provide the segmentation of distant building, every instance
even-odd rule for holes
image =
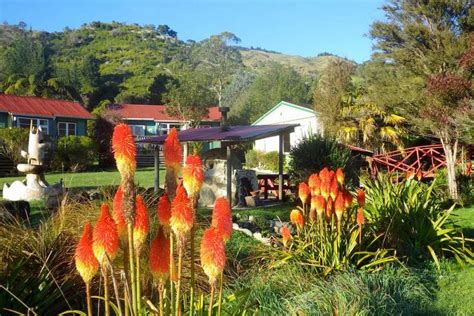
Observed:
[[[312,134],[322,134],[322,126],[318,119],[317,114],[314,110],[303,106],[283,101],[282,101],[271,109],[254,122],[252,125],[294,124],[299,124],[299,126],[295,128],[295,131],[284,137],[284,153],[288,153],[291,147],[295,146],[300,141],[304,138]],[[278,151],[278,136],[257,140],[255,143],[255,149],[266,152],[274,151]]]
[[[36,127],[41,126],[43,132],[54,139],[65,136],[83,136],[87,134],[87,120],[93,119],[93,116],[77,102],[36,97],[26,96],[19,96],[0,94],[0,128],[29,128],[31,124]]]
[[[113,104],[108,106],[108,110],[129,125],[134,136],[146,136],[167,134],[171,128],[175,127],[179,130],[185,126],[187,122],[171,116],[166,111],[166,106],[164,105],[123,104]],[[221,117],[218,107],[210,107],[208,115],[202,118],[200,125],[202,127],[218,126],[220,121]]]

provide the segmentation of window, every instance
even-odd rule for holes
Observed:
[[[146,129],[144,125],[130,125],[131,130],[133,135],[136,136],[143,136],[145,135],[145,131]]]
[[[161,123],[158,126],[158,131],[160,135],[167,135],[170,129],[174,127],[175,128],[176,128],[178,132],[181,128],[181,125],[177,124]]]
[[[49,123],[47,119],[26,118],[18,118],[17,121],[17,127],[30,129],[30,125],[31,125],[35,127],[41,127],[43,133],[48,134],[49,134]]]
[[[70,136],[76,136],[77,134],[77,128],[76,123],[68,122],[58,122],[58,135],[59,137]]]

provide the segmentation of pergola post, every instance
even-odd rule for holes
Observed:
[[[159,145],[155,145],[154,148],[154,192],[157,193],[158,193],[159,189],[159,168],[160,163],[159,154]]]
[[[227,190],[226,188],[227,194],[227,198],[229,202],[230,205],[232,205],[232,177],[231,158],[232,156],[230,143],[228,144],[226,148],[226,157],[227,161],[226,170],[226,178]]]
[[[278,162],[278,166],[279,170],[278,172],[279,178],[278,176],[279,181],[278,192],[278,197],[281,202],[283,199],[283,184],[284,186],[283,179],[283,144],[284,138],[283,134],[279,134],[279,143]]]

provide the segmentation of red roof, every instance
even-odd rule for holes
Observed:
[[[16,115],[26,115],[50,117],[66,117],[88,119],[93,119],[93,116],[77,102],[70,101],[27,96],[20,96],[0,94],[0,112],[5,112],[12,113]]]
[[[160,121],[172,121],[177,122],[182,121],[175,117],[169,115],[166,111],[166,105],[154,105],[132,104],[115,104],[108,108],[112,111],[115,112],[120,116],[125,119],[149,120]],[[221,114],[218,107],[214,106],[209,108],[208,115],[202,119],[205,121],[220,121],[221,117]]]

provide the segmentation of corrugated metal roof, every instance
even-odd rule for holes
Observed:
[[[27,96],[20,96],[0,94],[0,111],[12,113],[18,115],[26,115],[50,117],[67,117],[76,118],[91,119],[94,117],[77,102],[70,101]]]
[[[229,126],[229,130],[223,131],[221,127],[199,128],[189,129],[178,132],[178,139],[182,142],[198,141],[196,142],[210,141],[239,142],[252,141],[287,133],[293,132],[295,127],[299,124],[279,124],[277,125],[267,125],[249,126],[245,125]],[[161,135],[141,138],[136,142],[145,143],[151,143],[160,144],[164,143],[167,135]]]
[[[133,104],[115,104],[110,106],[109,105],[109,110],[114,112],[120,116],[125,119],[151,120],[160,121],[172,121],[177,122],[182,120],[175,117],[169,115],[166,111],[166,105],[155,105]],[[221,117],[221,114],[218,107],[210,107],[207,116],[202,119],[205,121],[220,121]]]

